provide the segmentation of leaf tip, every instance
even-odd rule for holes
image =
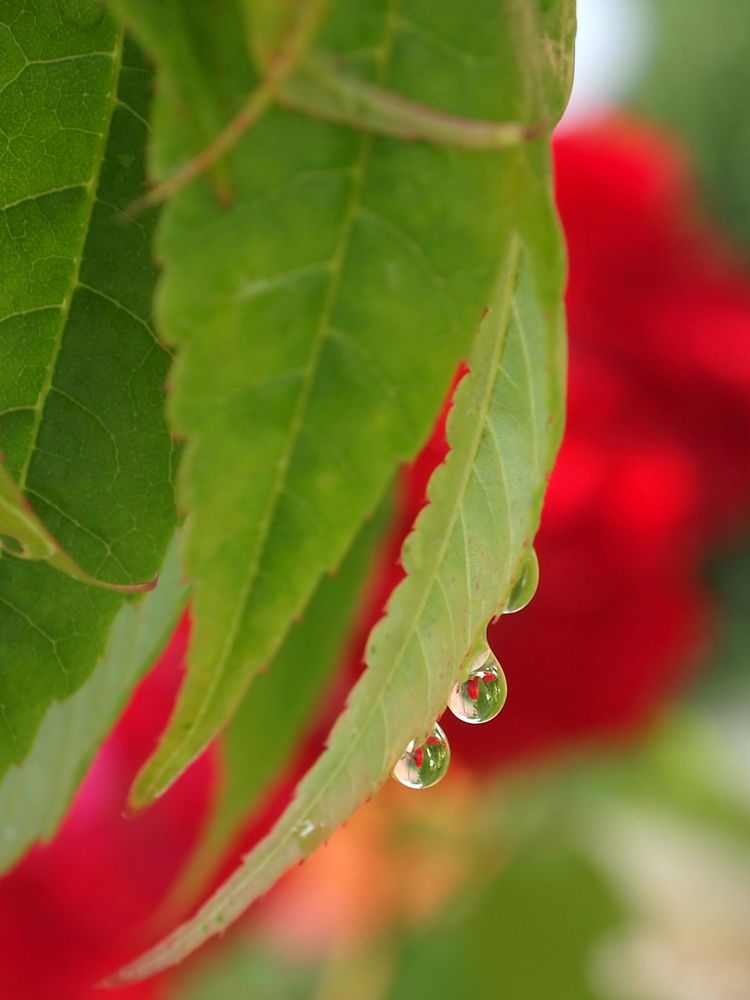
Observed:
[[[152,769],[149,761],[138,773],[129,790],[124,809],[125,818],[133,819],[155,802],[167,788],[161,787],[153,780]]]
[[[107,975],[94,984],[95,990],[111,990],[121,988],[132,984],[137,981],[139,977],[135,977],[129,973],[129,964],[128,964]]]
[[[183,744],[179,743],[176,749],[165,740],[169,733],[169,728],[162,736],[160,744],[142,766],[131,785],[127,800],[127,808],[131,816],[136,815],[152,805],[158,799],[162,797],[203,752],[206,746],[200,746],[197,750],[193,747],[186,752]]]

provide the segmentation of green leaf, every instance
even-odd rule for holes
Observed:
[[[430,505],[422,512],[404,548],[403,561],[408,575],[392,596],[386,616],[375,626],[367,647],[367,669],[329,737],[328,748],[297,789],[293,802],[269,835],[244,860],[242,866],[186,924],[120,973],[113,982],[137,980],[175,963],[234,920],[288,868],[303,859],[384,782],[407,742],[428,730],[444,709],[449,693],[485,638],[486,624],[505,604],[523,569],[538,522],[543,493],[560,436],[564,365],[559,362],[564,340],[559,308],[547,322],[538,302],[526,249],[515,238],[491,300],[491,311],[481,326],[470,360],[471,373],[460,383],[448,423],[449,457],[429,482]]]
[[[121,711],[133,687],[155,660],[169,635],[186,601],[187,591],[180,579],[178,544],[176,535],[162,568],[157,588],[140,602],[125,604],[118,612],[111,627],[106,648],[90,677],[71,698],[49,709],[36,736],[31,752],[19,767],[11,769],[0,783],[0,872],[10,867],[37,841],[50,839],[55,834],[96,750]]]
[[[181,501],[188,513],[185,566],[194,584],[194,624],[188,674],[175,714],[161,745],[134,787],[133,802],[142,806],[164,790],[229,719],[252,679],[276,654],[293,619],[303,611],[321,575],[340,563],[365,516],[374,509],[399,461],[412,457],[423,443],[459,360],[465,356],[507,246],[517,177],[526,155],[516,151],[481,152],[399,141],[273,109],[238,143],[226,168],[232,176],[231,202],[221,206],[203,181],[181,191],[166,207],[157,243],[165,272],[157,295],[160,331],[177,349],[170,412],[175,429],[187,440],[180,476]],[[399,11],[371,1],[335,6],[319,37],[317,52],[336,56],[345,70],[427,107],[474,119],[539,123],[543,115],[535,82],[541,70],[534,58],[535,21],[516,0],[449,6],[412,0]],[[120,0],[143,39],[153,44],[161,69],[161,98],[156,111],[154,159],[162,179],[197,151],[184,113],[190,104],[179,67],[203,61],[218,73],[213,85],[229,118],[253,87],[254,74],[241,52],[244,36],[228,0],[219,9],[191,0],[172,6]],[[178,35],[177,6],[191,30]]]
[[[4,263],[0,296],[0,446],[7,469],[39,521],[74,563],[91,577],[119,583],[151,579],[161,563],[174,525],[172,442],[163,418],[163,387],[169,357],[156,341],[149,320],[154,278],[150,255],[154,213],[124,225],[119,213],[142,189],[149,77],[138,54],[99,6],[87,0],[26,0],[0,9],[0,127],[4,136],[0,158],[0,257]],[[96,666],[123,598],[64,577],[47,564],[0,558],[0,773],[27,754],[35,732],[52,701],[70,697]]]
[[[167,1000],[237,1000],[242,997],[257,1000],[309,1000],[316,995],[314,989],[319,974],[316,966],[275,953],[267,944],[244,939],[226,945],[197,969],[189,969],[171,985]]]
[[[47,564],[81,582],[104,589],[124,593],[131,593],[152,590],[156,581],[133,584],[115,584],[93,578],[74,562],[60,547],[56,541],[48,532],[5,469],[0,464],[0,550],[18,558],[37,560],[45,560]]]
[[[335,576],[322,578],[301,622],[293,626],[269,670],[260,675],[240,705],[222,737],[223,779],[196,853],[181,876],[173,898],[180,900],[189,896],[221,860],[231,840],[289,766],[301,742],[315,720],[315,709],[322,707],[332,677],[351,641],[350,631],[355,610],[363,597],[363,585],[373,568],[373,558],[387,522],[389,504],[384,504],[376,517],[365,524]]]
[[[208,146],[241,106],[256,80],[242,42],[245,30],[234,0],[219,0],[210,8],[198,0],[178,0],[174,2],[155,4],[148,0],[109,0],[109,5],[130,27],[145,49],[158,56],[158,89],[161,100],[155,101],[154,112],[157,134],[151,148],[152,171],[157,177],[178,169],[184,159]],[[211,179],[212,189],[222,205],[229,205],[234,171],[229,163],[223,162],[214,166]]]

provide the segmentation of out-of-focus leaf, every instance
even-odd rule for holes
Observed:
[[[700,0],[653,0],[648,6],[654,17],[654,43],[647,72],[633,100],[636,109],[674,129],[690,144],[697,170],[704,185],[708,202],[727,232],[750,248],[750,197],[747,180],[750,173],[750,110],[747,99],[750,88],[750,20],[745,0],[714,0],[708,17],[706,5]]]
[[[426,928],[406,942],[400,953],[393,985],[385,995],[390,1000],[405,1000],[417,997],[471,997],[475,1000],[521,1000],[608,1000],[591,981],[591,954],[603,935],[621,919],[621,908],[606,880],[591,861],[569,847],[546,844],[524,850],[498,876],[490,863],[486,866],[492,873],[490,885],[479,894],[470,894],[462,901],[453,901],[450,914],[437,924]]]
[[[724,701],[742,705],[747,699],[750,682],[747,669],[750,656],[750,620],[747,611],[750,606],[750,537],[746,537],[739,545],[735,542],[730,550],[717,553],[708,568],[707,574],[713,597],[718,606],[715,640],[707,655],[707,669],[700,674],[694,694],[697,701],[706,701],[721,705]]]
[[[124,226],[119,213],[142,190],[150,78],[139,56],[107,14],[91,0],[20,0],[0,8],[0,130],[3,136],[0,154],[0,260],[0,448],[8,471],[44,528],[73,562],[92,578],[123,583],[151,579],[161,563],[174,525],[172,445],[163,414],[167,353],[157,344],[149,319],[155,277],[151,261],[152,212]],[[111,624],[125,599],[60,575],[49,564],[5,557],[0,560],[0,772],[23,759],[50,704],[76,692],[102,656]]]
[[[592,763],[585,774],[578,776],[578,796],[590,802],[626,801],[648,808],[654,803],[689,822],[704,822],[720,827],[726,832],[750,843],[750,794],[746,789],[744,776],[750,763],[750,744],[735,739],[742,731],[748,694],[738,702],[742,720],[740,724],[724,711],[714,717],[707,713],[681,712],[668,719],[637,752]]]
[[[167,638],[186,600],[186,589],[180,580],[178,544],[175,536],[163,566],[156,589],[139,602],[125,604],[117,613],[109,633],[106,649],[91,675],[71,698],[50,707],[37,733],[31,752],[20,766],[11,768],[0,783],[0,871],[7,869],[35,842],[48,840],[55,834],[96,750],[121,711],[135,683],[153,663]]]
[[[187,974],[180,977],[167,995],[168,1000],[261,1000],[307,1000],[314,995],[314,985],[319,973],[317,967],[294,962],[248,940],[243,940],[221,948],[195,970],[186,970]]]

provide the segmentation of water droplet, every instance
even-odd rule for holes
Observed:
[[[486,723],[496,717],[504,706],[507,695],[507,684],[502,668],[494,655],[490,654],[481,666],[472,670],[467,679],[455,687],[448,701],[448,707],[456,717],[470,724]]]
[[[535,551],[532,549],[521,575],[512,591],[504,613],[514,613],[522,610],[530,603],[536,592],[539,581],[539,564]]]
[[[406,787],[420,789],[431,787],[440,781],[447,771],[450,760],[450,748],[445,734],[439,725],[435,723],[432,732],[420,742],[413,740],[409,743],[394,767],[393,777]]]
[[[294,836],[303,855],[307,857],[311,854],[327,840],[330,834],[330,829],[327,825],[314,822],[311,818],[306,818],[297,823],[294,829]]]

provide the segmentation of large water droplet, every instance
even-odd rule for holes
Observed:
[[[409,743],[394,767],[393,777],[406,787],[420,789],[431,787],[440,781],[446,774],[450,760],[450,748],[445,734],[439,725],[435,723],[432,732],[420,742],[413,740]]]
[[[522,573],[512,591],[504,613],[514,613],[522,610],[530,603],[536,592],[539,581],[539,563],[535,552],[532,548]]]
[[[468,678],[462,683],[455,687],[448,701],[448,707],[456,717],[470,724],[477,724],[487,722],[496,717],[504,706],[507,695],[507,684],[502,668],[494,655],[490,654],[481,666],[472,670]]]

